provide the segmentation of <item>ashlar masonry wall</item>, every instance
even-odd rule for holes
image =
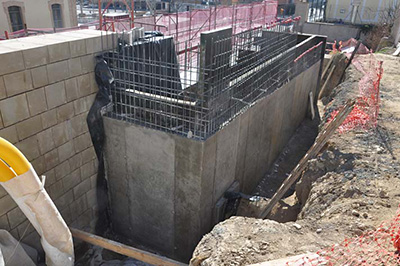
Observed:
[[[97,87],[94,77],[95,55],[111,43],[111,35],[105,36],[104,32],[89,30],[76,31],[1,41],[0,48],[0,136],[15,144],[25,155],[32,164],[38,174],[46,176],[45,188],[61,213],[68,225],[90,231],[94,226],[96,219],[96,183],[97,161],[88,130],[86,118],[95,96]],[[40,249],[39,237],[24,215],[4,189],[0,186],[0,228],[10,231],[13,237]]]

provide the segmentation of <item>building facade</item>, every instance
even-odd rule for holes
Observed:
[[[388,16],[390,16],[399,6],[400,0],[327,0],[326,13],[326,20],[332,22],[340,22],[358,24],[375,24],[384,23]]]
[[[4,34],[4,31],[13,32],[27,28],[60,28],[77,26],[76,0],[34,0],[36,1],[28,0],[2,0],[0,10],[0,32]]]

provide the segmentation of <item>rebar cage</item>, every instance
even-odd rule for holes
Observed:
[[[174,42],[174,38],[170,36],[159,36],[139,39],[130,45],[125,44],[120,40],[115,42],[114,49],[104,52],[104,58],[108,64],[115,79],[111,90],[113,109],[106,116],[126,121],[144,126],[201,140],[207,139],[240,113],[260,99],[271,93],[319,61],[323,58],[324,39],[314,36],[305,36],[263,28],[251,29],[232,35],[232,28],[224,28],[201,34],[200,43],[188,45],[188,41],[181,43]],[[177,47],[185,47],[180,52]]]

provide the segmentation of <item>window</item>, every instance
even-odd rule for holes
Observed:
[[[53,17],[54,27],[57,28],[63,28],[62,13],[61,9],[61,5],[59,4],[55,4],[51,5]]]
[[[24,24],[23,24],[21,8],[18,6],[10,6],[9,8],[8,6],[9,17],[10,15],[10,20],[13,32],[16,31],[24,29]]]

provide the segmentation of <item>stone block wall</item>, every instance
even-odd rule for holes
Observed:
[[[22,38],[0,42],[0,136],[15,144],[24,154],[32,164],[38,174],[46,176],[45,188],[55,203],[68,225],[90,231],[94,226],[96,219],[96,183],[97,161],[88,130],[86,118],[97,91],[97,87],[94,76],[95,54],[111,46],[112,35],[107,35],[103,32],[91,30],[77,31]],[[10,231],[15,238],[36,247],[40,247],[37,234],[24,215],[4,189],[0,185],[0,228]]]

